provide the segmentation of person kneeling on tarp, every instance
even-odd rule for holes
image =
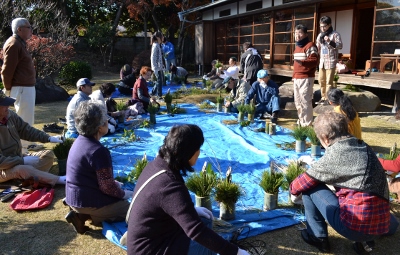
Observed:
[[[315,131],[321,143],[326,149],[325,154],[306,171],[294,180],[290,186],[290,194],[297,196],[302,194],[308,228],[301,231],[301,236],[305,242],[316,247],[322,252],[329,252],[330,248],[328,238],[327,223],[341,235],[355,242],[352,248],[359,254],[372,248],[374,240],[382,235],[389,235],[394,234],[399,224],[394,216],[390,214],[389,193],[386,177],[381,165],[372,149],[364,142],[350,135],[345,115],[334,112],[328,112],[318,116],[315,121],[314,126]],[[336,193],[332,192],[326,185],[331,185],[335,187]]]
[[[256,108],[256,114],[260,114],[263,119],[271,118],[272,123],[276,123],[278,115],[280,109],[279,104],[279,94],[278,85],[270,79],[267,70],[263,69],[257,72],[257,76],[258,80],[252,84],[251,83],[251,88],[248,92],[246,97],[245,104],[249,104],[251,99],[256,96],[255,102]]]
[[[82,234],[90,229],[85,225],[86,220],[92,220],[93,225],[99,225],[103,221],[123,221],[129,208],[128,198],[132,197],[133,192],[128,190],[121,189],[121,185],[114,180],[113,173],[112,159],[109,150],[100,143],[100,138],[108,133],[108,119],[106,110],[103,103],[96,101],[83,101],[74,113],[76,126],[79,135],[71,147],[68,158],[67,163],[66,203],[70,206],[71,210],[65,217],[67,222],[71,223],[77,233]]]

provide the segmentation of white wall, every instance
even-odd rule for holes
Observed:
[[[320,17],[324,16],[328,16],[330,17],[332,21],[332,25],[333,29],[337,31],[341,36],[343,44],[343,47],[341,51],[340,49],[340,53],[346,54],[350,54],[350,49],[352,38],[352,30],[353,14],[353,10],[343,10],[345,11],[331,12],[322,13],[321,12]],[[319,21],[318,23],[318,28],[319,26]]]

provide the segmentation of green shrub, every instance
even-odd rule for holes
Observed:
[[[201,197],[210,196],[212,191],[216,185],[218,180],[217,178],[217,174],[214,172],[210,163],[207,163],[206,168],[202,171],[199,173],[194,173],[189,177],[187,178],[186,183],[187,188],[198,196]]]
[[[317,136],[313,127],[308,127],[307,133],[307,137],[308,137],[312,145],[320,145],[320,142]]]
[[[308,127],[306,127],[298,126],[294,128],[292,133],[291,134],[294,138],[295,140],[304,141],[305,141],[307,137]]]
[[[278,194],[279,190],[279,188],[283,183],[284,185],[284,177],[283,173],[277,172],[272,169],[271,168],[269,172],[268,170],[263,171],[259,185],[266,193],[274,194]]]
[[[223,104],[224,102],[224,97],[222,97],[221,92],[220,90],[219,95],[216,99],[217,104]]]
[[[157,105],[155,104],[150,103],[148,106],[148,109],[147,109],[150,114],[155,114],[157,113],[159,109]]]
[[[54,145],[53,151],[58,160],[62,160],[67,159],[70,149],[71,148],[73,143],[76,140],[71,138],[66,138],[63,143],[58,143],[55,147]]]
[[[246,105],[246,112],[249,114],[255,114],[256,108],[254,104],[248,104],[250,105]]]
[[[284,168],[284,174],[286,181],[283,186],[283,189],[288,190],[291,183],[295,179],[301,174],[305,172],[306,170],[307,169],[303,166],[303,162],[300,160],[291,160],[293,161],[289,161],[288,167]]]
[[[239,112],[242,113],[246,112],[247,108],[247,106],[243,104],[239,104],[241,105],[237,105],[237,107],[236,107]]]
[[[128,106],[127,105],[125,101],[121,100],[117,101],[116,107],[117,111],[122,111],[126,110]]]
[[[74,85],[75,87],[76,82],[81,78],[85,78],[92,79],[92,71],[90,66],[87,62],[79,61],[70,61],[69,63],[62,67],[59,74],[59,77],[61,80],[60,84],[65,85]]]

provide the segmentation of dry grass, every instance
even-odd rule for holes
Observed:
[[[61,200],[65,195],[64,186],[56,186],[55,196],[52,205],[45,209],[37,211],[18,213],[9,208],[9,203],[0,203],[0,248],[0,254],[124,254],[123,250],[110,242],[101,234],[101,228],[90,226],[94,230],[84,235],[77,235],[73,230],[72,226],[65,221],[64,217],[69,209],[63,205]],[[269,232],[247,240],[262,240],[266,245],[267,254],[281,255],[286,254],[294,255],[307,254],[319,254],[315,248],[304,243],[296,226]],[[363,137],[377,152],[386,153],[395,141],[400,142],[399,135],[399,125],[393,124],[381,119],[370,118],[362,115]],[[57,102],[38,105],[36,106],[35,127],[41,129],[45,123],[54,122],[60,117],[64,117],[67,102]],[[400,232],[398,231],[394,236],[381,238],[376,243],[376,250],[372,254],[396,254],[400,249]],[[351,249],[351,241],[344,239],[329,227],[330,240],[333,254],[355,254]],[[291,129],[295,125],[296,111],[284,111],[279,121],[280,125]],[[95,76],[93,80],[98,83],[105,82],[118,82],[118,74],[107,73]],[[199,103],[206,99],[208,95],[200,95],[177,99],[179,103],[184,102]],[[400,205],[393,205],[393,209],[396,215],[400,216]],[[51,170],[57,174],[57,165]],[[48,149],[52,147],[51,143],[46,145]]]

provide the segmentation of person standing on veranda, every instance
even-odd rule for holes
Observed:
[[[298,115],[298,121],[301,126],[310,126],[313,121],[313,109],[312,105],[313,91],[313,84],[314,84],[316,68],[318,64],[318,50],[316,45],[311,41],[310,41],[307,33],[307,29],[304,25],[298,24],[295,29],[295,38],[296,46],[293,54],[299,54],[303,53],[305,58],[303,59],[294,59],[293,72],[294,100]]]
[[[35,89],[36,77],[36,73],[32,57],[28,51],[26,41],[32,37],[32,27],[27,19],[23,18],[17,18],[13,20],[11,25],[13,34],[5,43],[3,48],[4,60],[1,74],[4,86],[6,90],[6,95],[16,99],[14,106],[17,114],[27,123],[32,126],[34,123],[34,113],[36,93]]]
[[[316,42],[319,52],[320,59],[319,66],[319,82],[321,89],[321,99],[318,104],[328,105],[327,96],[327,91],[331,88],[335,88],[333,84],[334,77],[336,70],[336,65],[338,61],[338,52],[343,46],[340,34],[332,29],[331,18],[327,16],[320,17],[320,28],[321,32],[318,36]]]

